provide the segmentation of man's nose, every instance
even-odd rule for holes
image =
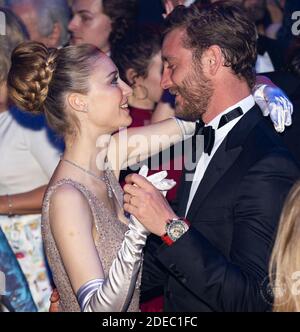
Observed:
[[[167,89],[172,86],[172,84],[170,76],[170,72],[169,70],[165,68],[163,71],[163,72],[160,84],[163,89]]]

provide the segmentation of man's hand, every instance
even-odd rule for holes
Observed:
[[[59,310],[59,303],[60,297],[58,292],[56,288],[52,291],[52,293],[50,299],[51,305],[50,303],[49,312],[58,312]]]
[[[133,215],[152,233],[161,236],[165,234],[165,230],[166,224],[169,219],[177,218],[176,214],[172,210],[167,201],[158,189],[157,189],[147,180],[144,177],[137,174],[132,174],[126,177],[126,184],[124,188],[125,193],[124,198],[124,210]]]

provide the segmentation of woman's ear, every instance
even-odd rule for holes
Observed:
[[[81,95],[83,94],[76,93],[72,93],[67,96],[67,101],[70,107],[75,111],[80,112],[84,112],[84,113],[88,112],[88,108],[85,96]]]
[[[130,85],[131,86],[135,84],[136,82],[137,77],[138,79],[138,74],[136,72],[133,68],[129,68],[128,70],[127,68],[125,75],[127,80]]]

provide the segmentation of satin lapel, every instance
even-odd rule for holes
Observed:
[[[225,139],[213,157],[211,161],[197,190],[187,215],[187,219],[192,220],[194,214],[198,208],[201,203],[206,197],[212,189],[236,160],[242,150],[242,146],[239,146],[229,150],[226,150],[227,139]]]

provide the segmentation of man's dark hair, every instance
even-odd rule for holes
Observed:
[[[187,8],[183,6],[179,6],[167,17],[166,24],[165,35],[177,28],[184,29],[186,32],[183,42],[184,47],[193,51],[195,63],[200,60],[204,51],[213,45],[217,45],[221,48],[225,61],[224,65],[231,68],[236,75],[246,80],[250,87],[253,87],[255,80],[255,75],[254,68],[257,56],[257,34],[255,25],[248,17],[246,12],[243,7],[230,1],[219,1],[212,4],[201,6],[197,5],[193,5]]]

